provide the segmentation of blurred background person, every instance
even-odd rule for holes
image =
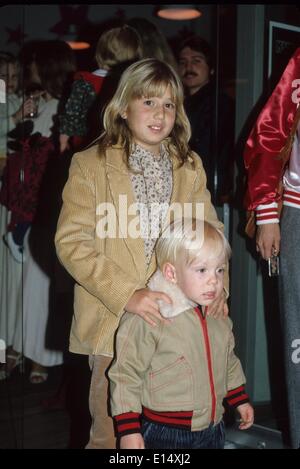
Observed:
[[[192,129],[192,135],[189,146],[201,157],[207,177],[207,185],[215,204],[220,205],[230,200],[233,180],[233,156],[234,134],[234,104],[231,98],[222,92],[216,89],[216,84],[214,80],[214,72],[213,53],[209,43],[199,36],[193,36],[181,43],[178,49],[179,70],[186,93],[185,107]]]
[[[16,124],[16,122],[13,116],[20,108],[22,103],[22,98],[19,92],[19,67],[17,59],[11,54],[4,51],[0,51],[0,80],[3,80],[5,87],[4,91],[5,95],[5,102],[0,102],[0,158],[3,160],[0,169],[0,176],[4,165],[7,152],[7,146],[8,132],[14,128]]]
[[[142,58],[155,58],[162,61],[167,63],[173,67],[178,72],[178,67],[176,59],[165,37],[158,27],[153,23],[145,18],[139,17],[135,17],[128,20],[126,24],[135,29],[139,35],[142,43]]]
[[[109,29],[102,33],[97,44],[95,58],[99,68],[93,72],[81,71],[75,73],[74,82],[72,86],[71,93],[66,103],[64,111],[60,116],[60,151],[64,152],[67,148],[76,151],[85,146],[100,134],[101,114],[101,110],[111,98],[118,83],[122,71],[132,62],[141,58],[141,44],[137,33],[131,28],[126,26]],[[109,80],[104,79],[108,74]]]
[[[24,249],[25,260],[24,266],[23,301],[23,320],[17,321],[15,330],[12,336],[12,342],[8,342],[9,350],[3,376],[7,378],[19,363],[22,355],[31,360],[30,382],[34,384],[44,382],[47,378],[47,367],[63,364],[63,351],[60,347],[52,346],[53,337],[48,336],[49,324],[50,284],[55,253],[53,246],[53,219],[51,211],[52,198],[57,199],[56,188],[52,183],[56,178],[49,176],[49,166],[55,173],[58,147],[57,114],[67,86],[75,70],[75,62],[73,51],[64,41],[41,41],[36,49],[32,61],[29,66],[32,71],[34,82],[38,81],[43,90],[40,98],[36,117],[32,118],[33,126],[31,135],[23,143],[19,154],[17,153],[9,158],[15,165],[15,174],[19,171],[20,165],[24,164],[24,182],[15,179],[15,187],[8,182],[12,196],[16,190],[20,197],[18,201],[14,199],[15,207],[19,217],[29,217],[31,224],[25,238]],[[56,330],[51,333],[61,334],[58,320]],[[43,186],[49,177],[49,185],[46,190]]]
[[[8,344],[12,343],[16,323],[20,318],[21,311],[20,290],[22,270],[20,264],[17,263],[3,242],[3,237],[6,233],[10,215],[6,206],[0,204],[0,322],[1,338]],[[19,91],[19,66],[16,58],[11,54],[1,50],[0,55],[0,79],[3,80],[4,87],[3,92],[3,102],[0,103],[0,189],[2,185],[1,176],[6,163],[6,159],[8,151],[8,132],[16,126],[12,115],[19,110],[22,103],[22,99]],[[0,367],[0,379],[5,378],[6,374],[4,368]],[[10,350],[6,352],[8,358]]]
[[[19,123],[25,118],[30,116],[34,109],[34,101],[29,97],[23,102],[23,97],[20,88],[20,80],[21,68],[18,59],[13,54],[4,51],[0,51],[0,78],[5,84],[5,102],[0,102],[0,158],[3,159],[2,164],[2,170],[5,163],[6,155],[12,150],[9,144],[10,136],[8,135],[16,126]],[[2,171],[0,169],[0,176]]]

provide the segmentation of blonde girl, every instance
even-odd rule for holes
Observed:
[[[116,91],[104,114],[104,131],[98,143],[90,148],[73,156],[68,179],[63,192],[63,206],[59,219],[55,242],[59,259],[76,281],[75,288],[74,313],[70,339],[70,352],[88,354],[92,374],[90,392],[90,409],[93,420],[88,448],[115,448],[115,441],[112,421],[107,412],[108,384],[105,373],[111,362],[114,351],[114,337],[121,317],[125,310],[139,315],[155,328],[157,321],[162,320],[157,301],[172,302],[165,293],[147,290],[146,283],[156,268],[154,248],[162,228],[172,215],[177,218],[176,209],[189,206],[195,215],[197,207],[203,207],[203,218],[218,228],[223,228],[218,220],[206,187],[206,178],[200,157],[189,150],[190,127],[183,106],[183,92],[179,77],[170,66],[156,59],[145,59],[131,65],[123,74]],[[210,306],[210,314],[227,314],[226,293]]]

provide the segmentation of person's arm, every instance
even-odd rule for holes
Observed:
[[[116,351],[115,358],[108,372],[110,384],[110,394],[111,410],[116,426],[117,435],[120,439],[121,448],[126,449],[138,449],[143,447],[143,441],[141,435],[141,426],[140,417],[142,410],[142,401],[141,403],[143,383],[150,366],[163,326],[156,328],[152,328],[143,320],[135,315],[125,313],[121,319],[119,328],[116,337]]]
[[[59,117],[59,130],[61,135],[71,136],[78,135],[86,135],[87,119],[87,113],[95,98],[96,94],[92,85],[82,79],[79,79],[74,81],[72,85],[70,95],[67,101],[63,112]]]
[[[225,320],[229,329],[228,357],[227,358],[227,394],[225,397],[225,399],[229,405],[236,408],[241,405],[249,402],[249,397],[245,390],[245,386],[246,380],[240,361],[236,355],[234,351],[235,345],[235,341],[234,336],[232,332],[232,322],[230,318],[226,318]]]
[[[268,205],[280,200],[279,184],[282,178],[283,164],[283,160],[280,155],[286,143],[291,131],[297,109],[297,102],[292,101],[292,95],[294,90],[293,85],[294,80],[298,78],[300,70],[299,64],[300,56],[300,47],[290,60],[277,85],[260,113],[254,126],[246,142],[244,153],[244,162],[248,178],[247,191],[245,199],[245,205],[248,210],[254,210],[260,205]]]
[[[66,134],[60,134],[59,139],[60,148],[60,152],[61,154],[64,153],[65,150],[69,150],[70,148],[69,139],[70,141],[70,136]]]
[[[245,198],[245,205],[248,210],[255,210],[257,227],[256,240],[257,249],[265,259],[269,258],[274,252],[278,253],[280,249],[280,231],[278,215],[278,203],[281,198],[281,194],[279,189],[283,173],[285,158],[282,152],[289,140],[297,109],[297,104],[292,98],[294,80],[299,77],[300,47],[290,60],[278,83],[260,114],[247,140],[244,152],[244,161],[248,177],[247,190]]]
[[[63,192],[63,204],[58,222],[55,242],[58,258],[76,282],[101,301],[114,315],[119,316],[123,311],[126,304],[132,295],[140,286],[140,280],[131,275],[121,264],[106,256],[104,252],[99,252],[95,249],[96,237],[96,208],[95,177],[102,178],[101,186],[104,188],[107,183],[104,168],[100,164],[97,168],[88,168],[85,162],[85,155],[78,153],[73,156],[69,172],[69,177]]]

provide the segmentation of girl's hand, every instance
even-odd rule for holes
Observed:
[[[237,407],[237,410],[241,417],[241,422],[239,426],[240,431],[241,430],[245,430],[249,428],[253,425],[254,421],[254,412],[253,408],[248,402]]]
[[[224,290],[218,298],[217,298],[208,306],[207,315],[218,319],[221,318],[225,318],[227,317],[229,313],[229,309],[226,300],[226,294]]]
[[[144,441],[142,435],[139,433],[132,433],[134,434],[125,435],[121,437],[120,442],[120,449],[145,449]]]
[[[171,322],[163,318],[160,313],[158,304],[156,300],[161,300],[167,303],[171,304],[172,302],[168,295],[162,292],[151,291],[146,288],[135,291],[129,300],[125,307],[125,310],[131,313],[140,315],[143,319],[151,325],[156,327],[156,324],[151,317],[152,315],[160,321]]]

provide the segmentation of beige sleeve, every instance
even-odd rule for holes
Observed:
[[[104,253],[95,250],[96,218],[95,176],[89,172],[80,159],[80,153],[73,157],[70,168],[68,180],[63,191],[63,206],[59,217],[55,241],[57,254],[61,262],[76,282],[86,289],[89,293],[98,298],[116,317],[122,313],[127,302],[139,285],[139,280],[133,277],[112,259],[107,257]],[[106,180],[103,176],[103,185]]]
[[[110,384],[111,408],[112,416],[114,416],[129,412],[133,412],[142,413],[142,408],[141,400],[142,394],[142,387],[145,379],[145,375],[150,365],[162,327],[162,323],[153,328],[141,317],[130,313],[126,313],[121,317],[120,325],[116,337],[116,354],[108,373]]]

